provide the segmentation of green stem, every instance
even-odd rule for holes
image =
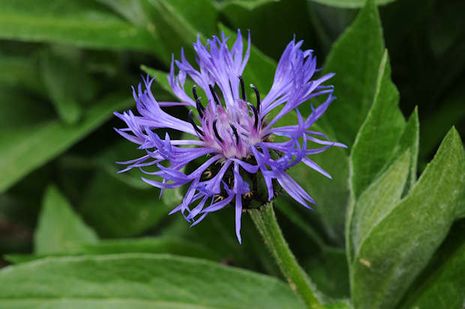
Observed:
[[[284,238],[275,216],[272,203],[269,203],[258,209],[253,209],[249,210],[252,219],[277,263],[281,271],[288,281],[290,286],[295,293],[301,297],[309,309],[310,308],[315,309],[323,307],[318,298],[307,275],[300,266]]]

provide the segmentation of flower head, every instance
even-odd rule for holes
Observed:
[[[278,185],[300,204],[308,208],[315,200],[285,171],[301,162],[330,178],[328,173],[309,158],[333,146],[344,147],[344,145],[329,141],[324,134],[310,128],[322,116],[334,98],[332,86],[323,84],[334,75],[327,74],[317,78],[316,59],[311,50],[301,50],[302,42],[291,41],[285,49],[277,66],[273,84],[267,95],[262,97],[258,89],[250,84],[252,96],[248,96],[242,75],[250,55],[250,33],[245,53],[240,30],[237,39],[229,49],[224,33],[221,38],[215,36],[203,45],[199,38],[193,45],[196,53],[197,68],[191,65],[182,52],[180,61],[172,60],[169,84],[180,102],[158,102],[150,91],[153,80],[148,78],[133,91],[138,114],[128,111],[116,115],[126,123],[127,127],[116,131],[145,151],[145,155],[135,160],[124,162],[127,166],[123,172],[136,167],[149,176],[144,181],[162,190],[175,188],[186,185],[187,189],[182,202],[170,213],[181,212],[188,221],[195,225],[204,219],[206,215],[231,205],[235,208],[236,235],[240,243],[241,216],[243,209],[250,206],[252,199],[263,203],[274,198]],[[299,106],[317,97],[323,97],[323,102],[305,119],[298,110]],[[173,106],[186,106],[188,110],[188,121],[176,118],[163,109]],[[294,125],[280,125],[279,120],[291,113],[296,120]],[[167,133],[161,134],[159,129],[170,129],[183,133],[179,139],[174,139]],[[192,89],[184,89],[187,76],[196,84]],[[193,170],[187,173],[183,169],[192,162]],[[155,166],[155,171],[146,171],[148,166]]]

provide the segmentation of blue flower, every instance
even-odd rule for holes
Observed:
[[[206,215],[231,205],[235,208],[236,235],[240,243],[241,214],[254,199],[263,203],[274,198],[278,184],[297,202],[308,208],[315,200],[285,171],[301,162],[327,177],[331,176],[313,161],[310,156],[320,153],[333,146],[346,147],[342,144],[329,141],[323,133],[311,129],[312,125],[322,116],[334,98],[333,87],[324,84],[333,74],[316,77],[318,71],[315,57],[311,50],[301,50],[302,42],[291,41],[285,49],[277,66],[273,84],[267,95],[262,98],[256,86],[250,85],[254,93],[253,100],[248,97],[242,75],[250,56],[250,33],[245,53],[241,32],[230,49],[224,34],[219,38],[215,36],[203,45],[199,38],[193,45],[196,54],[197,68],[191,65],[182,52],[180,61],[172,60],[169,84],[180,102],[157,102],[150,89],[153,80],[147,78],[133,92],[136,101],[137,115],[130,111],[116,114],[128,127],[116,130],[124,137],[144,150],[145,155],[132,161],[122,162],[128,166],[123,171],[138,168],[147,175],[145,182],[162,190],[175,188],[186,185],[187,189],[182,202],[169,213],[181,212],[187,220],[194,225],[202,221]],[[323,97],[322,103],[305,119],[297,107],[317,97]],[[173,116],[163,109],[174,106],[186,106],[189,112],[187,121]],[[296,118],[296,124],[280,126],[278,121],[290,113]],[[168,133],[161,135],[158,129],[182,131],[182,139],[172,139]],[[185,82],[188,77],[197,85],[187,93],[185,87]],[[187,164],[196,165],[188,174],[184,170]],[[146,167],[156,167],[151,172]]]

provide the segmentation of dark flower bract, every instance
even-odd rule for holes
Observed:
[[[331,176],[308,157],[322,152],[333,146],[345,147],[339,143],[329,141],[323,133],[311,129],[312,125],[322,116],[333,100],[333,87],[324,84],[333,74],[316,77],[318,71],[315,57],[311,50],[301,50],[302,42],[291,41],[285,49],[277,66],[273,84],[267,95],[262,97],[258,89],[250,84],[252,96],[248,94],[242,75],[248,61],[250,52],[250,33],[245,53],[243,46],[243,39],[239,30],[235,43],[229,48],[224,33],[220,38],[215,36],[204,45],[199,38],[193,46],[196,53],[197,68],[191,65],[182,52],[180,61],[172,61],[169,83],[179,102],[158,102],[151,92],[152,79],[146,78],[134,93],[138,115],[129,110],[117,115],[128,127],[116,130],[124,137],[145,151],[145,155],[137,159],[123,163],[128,166],[123,171],[138,168],[148,176],[143,181],[162,190],[175,188],[185,185],[187,189],[182,202],[170,213],[181,212],[188,221],[195,225],[204,219],[206,215],[231,205],[235,206],[236,237],[241,241],[240,231],[242,210],[253,200],[265,202],[274,198],[278,185],[299,203],[309,208],[314,199],[285,171],[301,162],[327,177]],[[308,103],[317,97],[321,97],[320,104],[305,119],[297,109],[301,104]],[[187,121],[171,115],[162,108],[186,106],[189,112]],[[182,138],[174,139],[167,133],[161,134],[160,130],[170,129],[182,132]],[[281,125],[279,121],[291,115],[296,122],[292,125]],[[195,83],[194,89],[185,90],[185,82],[188,77]],[[185,166],[191,163],[195,165],[192,171],[185,173]],[[150,171],[146,169],[152,166],[157,169]]]

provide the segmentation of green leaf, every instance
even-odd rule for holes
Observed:
[[[98,103],[96,103],[84,113],[80,122],[75,125],[66,125],[57,120],[49,120],[20,127],[11,127],[0,130],[0,153],[2,153],[0,160],[0,192],[4,191],[30,172],[61,153],[88,134],[112,116],[112,112],[132,105],[134,100],[123,98],[120,96],[112,96]]]
[[[174,52],[178,52],[181,48],[185,48],[187,56],[193,56],[191,46],[198,36],[203,37],[203,35],[209,36],[216,32],[216,26],[218,15],[218,10],[210,0],[199,0],[195,1],[185,0],[172,0],[168,1],[160,0],[149,1],[153,7],[153,21],[156,27],[161,30],[158,33],[167,50]],[[171,60],[168,53],[162,60],[167,64]]]
[[[272,2],[279,2],[279,0],[226,0],[228,1],[224,1],[220,2],[221,10],[225,10],[232,7],[238,7],[250,10],[256,9],[256,8],[269,3]]]
[[[188,241],[172,237],[158,237],[156,238],[121,239],[113,240],[108,240],[102,241],[97,244],[83,244],[76,250],[83,254],[100,254],[133,253],[166,253],[185,256],[202,258],[215,260],[219,260],[218,255],[214,252],[207,248],[194,242],[188,242]]]
[[[241,29],[244,34],[250,29],[252,43],[266,54],[276,59],[279,59],[285,47],[294,37],[298,40],[304,40],[304,47],[316,48],[316,43],[317,39],[312,25],[312,21],[308,19],[307,8],[307,4],[305,0],[295,0],[291,3],[286,1],[275,1],[265,0],[251,1],[248,0],[244,1],[222,1],[221,14],[225,19],[224,23],[232,30]],[[272,27],[273,39],[270,39],[270,21],[272,20],[274,24],[280,27]]]
[[[91,99],[93,92],[93,88],[90,80],[83,70],[79,53],[77,50],[62,48],[56,48],[52,50],[47,50],[42,53],[40,58],[41,62],[40,72],[46,88],[58,114],[63,121],[69,124],[76,124],[82,113],[81,107],[79,101],[85,99]]]
[[[359,8],[364,6],[367,1],[368,0],[311,0],[311,1],[329,6],[331,6],[341,8]],[[395,1],[397,0],[376,0],[376,5],[385,5]]]
[[[276,279],[251,272],[223,266],[211,262],[189,258],[184,258],[167,255],[135,254],[124,254],[94,257],[75,257],[51,258],[7,268],[0,272],[0,307],[22,307],[26,308],[45,306],[52,308],[100,308],[104,307],[139,308],[153,307],[178,308],[303,308],[303,305],[286,284]]]
[[[85,243],[96,243],[98,239],[94,231],[83,222],[73,210],[71,206],[63,195],[54,186],[50,186],[46,191],[40,216],[38,226],[35,232],[34,238],[35,254],[45,254],[61,252],[65,252],[71,249],[78,244]]]
[[[379,67],[384,51],[383,35],[379,15],[373,1],[368,1],[353,23],[334,44],[324,67],[324,72],[333,72],[337,74],[330,80],[335,88],[335,94],[338,99],[334,102],[322,121],[327,127],[332,127],[338,140],[350,146],[353,142],[358,131],[368,113],[374,98]]]
[[[348,298],[350,293],[349,283],[348,264],[347,266],[345,251],[341,249],[326,248],[317,256],[314,252],[311,259],[303,265],[310,277],[315,283],[319,290],[320,290],[326,295],[335,299]]]
[[[146,27],[147,30],[154,33],[156,29],[150,19],[148,5],[149,1],[145,0],[142,1],[138,0],[94,0],[110,8],[115,12],[122,16],[133,24],[142,27]]]
[[[465,302],[465,276],[463,275],[465,272],[465,244],[463,244],[437,271],[432,279],[426,282],[424,287],[416,297],[416,300],[408,308],[435,308],[462,309]]]
[[[113,240],[102,240],[97,243],[80,244],[76,243],[71,249],[66,252],[65,256],[92,255],[103,255],[129,253],[156,253],[171,254],[183,256],[194,257],[218,261],[219,257],[217,253],[205,247],[194,242],[172,237],[157,237],[155,238],[121,239]],[[6,256],[7,260],[16,264],[23,263],[49,256],[49,255],[10,255]],[[63,256],[64,251],[52,255],[54,256]]]
[[[99,235],[110,237],[127,237],[139,234],[160,222],[168,216],[169,209],[159,198],[159,191],[151,187],[142,190],[129,186],[118,178],[100,170],[95,175],[90,181],[88,189],[82,192],[82,202],[79,208],[84,218],[94,226]]]
[[[426,265],[447,234],[450,227],[456,217],[465,186],[465,153],[459,136],[456,130],[452,129],[445,138],[432,162],[428,166],[408,196],[401,201],[380,223],[375,226],[362,244],[351,267],[352,298],[355,307],[363,307],[390,308],[396,305],[416,277]]]
[[[121,49],[134,49],[153,53],[157,51],[161,46],[154,36],[144,29],[138,28],[105,10],[90,1],[79,1],[57,0],[53,1],[39,0],[31,2],[26,0],[5,0],[0,2],[0,38],[4,39],[37,42],[49,42],[71,44],[79,47]]]
[[[446,239],[431,260],[426,268],[416,279],[406,294],[404,298],[398,307],[401,308],[453,308],[462,309],[465,302],[465,291],[463,287],[465,283],[463,273],[463,269],[465,269],[465,220],[458,220],[452,227]]]
[[[397,145],[405,125],[405,121],[398,107],[399,95],[397,90],[390,78],[391,71],[388,59],[386,50],[379,66],[374,99],[371,108],[356,137],[351,154],[351,189],[356,200],[366,188],[373,181],[390,159]]]
[[[411,159],[410,166],[410,171],[408,177],[408,182],[405,189],[406,193],[413,187],[416,181],[417,177],[417,169],[419,150],[419,125],[418,112],[416,108],[408,120],[405,126],[401,136],[394,152],[392,160],[394,160],[400,155],[409,149]]]
[[[370,110],[357,135],[352,149],[350,161],[351,176],[350,180],[351,198],[347,216],[346,230],[346,238],[348,255],[350,260],[361,240],[372,227],[378,223],[389,210],[397,204],[403,192],[407,179],[410,164],[413,160],[410,154],[400,163],[398,158],[406,152],[412,144],[411,129],[407,130],[404,118],[398,107],[399,94],[390,77],[391,71],[386,50],[380,62],[376,81],[375,94]],[[398,165],[391,166],[385,174],[378,178],[392,160],[397,160]],[[365,190],[369,190],[361,201],[361,196]],[[402,143],[398,142],[402,139]]]
[[[312,196],[317,203],[315,214],[319,215],[327,233],[331,240],[341,244],[343,243],[344,224],[349,192],[347,181],[349,176],[348,172],[348,158],[344,149],[334,147],[328,150],[323,154],[312,157],[314,161],[328,172],[332,177],[332,179],[328,179],[312,169],[302,164],[297,165],[289,170],[289,174],[301,184],[302,188]]]
[[[31,54],[27,57],[8,54],[4,54],[0,53],[0,66],[3,70],[0,70],[0,84],[3,85],[17,87],[19,84],[24,92],[25,89],[34,91],[38,93],[43,93],[43,85],[38,77],[30,72],[37,70],[37,65],[35,61],[35,57],[31,57]]]
[[[19,128],[30,125],[30,124],[48,120],[52,111],[47,103],[38,101],[32,97],[28,96],[25,92],[18,89],[6,88],[0,87],[0,137],[3,131],[11,130],[15,128]],[[0,167],[2,159],[0,156]],[[10,103],[14,101],[14,105]],[[2,181],[0,178],[0,185]]]
[[[359,246],[370,233],[373,228],[396,206],[400,200],[406,184],[409,173],[409,167],[411,159],[410,151],[406,151],[379,177],[362,193],[355,206],[351,223],[350,235],[349,236],[353,244],[353,248],[350,253],[351,255],[359,250]]]
[[[335,72],[336,76],[331,81],[335,87],[335,93],[338,98],[328,110],[319,123],[325,133],[331,137],[350,145],[364,120],[374,99],[378,70],[382,58],[384,47],[380,21],[375,7],[371,1],[360,13],[356,20],[334,45],[325,65],[325,72]],[[322,216],[322,220],[330,237],[335,241],[342,243],[346,210],[348,203],[349,190],[347,182],[349,175],[349,162],[344,149],[332,149],[319,156],[315,157],[315,161],[332,175],[333,180],[325,179],[313,171],[297,167],[289,172],[297,179],[304,179],[303,188],[312,195],[319,205],[318,212]]]
[[[218,11],[214,4],[209,0],[198,0],[194,2],[187,0],[172,0],[168,1],[160,0],[153,0],[153,2],[159,2],[164,4],[168,13],[179,16],[180,20],[189,28],[193,29],[196,35],[199,33],[209,36],[216,32],[216,28],[218,15]],[[176,26],[173,22],[171,25]]]

